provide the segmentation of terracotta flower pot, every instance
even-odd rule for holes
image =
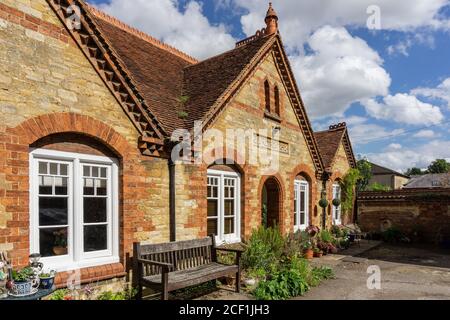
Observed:
[[[305,258],[309,260],[313,259],[314,255],[314,251],[311,249],[307,249],[306,251],[305,249],[304,256]]]
[[[65,255],[68,253],[68,249],[66,247],[62,247],[58,246],[59,247],[53,247],[53,250],[54,254],[58,256]]]
[[[323,256],[323,252],[319,251],[321,252],[314,252],[314,257],[317,258],[321,258]]]

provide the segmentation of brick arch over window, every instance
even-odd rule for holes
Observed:
[[[262,225],[262,206],[263,190],[266,182],[271,181],[275,182],[278,189],[278,195],[279,199],[278,208],[278,218],[279,226],[282,232],[286,232],[287,228],[285,224],[284,203],[286,193],[283,185],[283,181],[282,177],[278,174],[275,175],[265,176],[261,178],[260,183],[258,189],[257,202],[258,200],[258,207],[259,225]]]
[[[218,149],[214,150],[214,153],[224,155],[224,157],[216,158],[212,163],[203,165],[205,172],[209,169],[220,170],[225,168],[222,167],[226,167],[240,174],[240,198],[241,210],[240,208],[241,236],[242,238],[246,237],[246,231],[248,230],[250,223],[250,219],[249,212],[247,215],[246,204],[246,195],[251,193],[251,190],[248,190],[249,184],[247,180],[249,167],[247,164],[239,164],[246,161],[245,159],[236,149],[228,148],[228,151],[224,145],[223,149]],[[205,232],[200,235],[202,236],[206,236],[206,229]],[[203,225],[206,225],[206,217]],[[207,187],[205,182],[205,193]],[[204,177],[207,177],[206,172]]]
[[[29,119],[14,128],[6,128],[3,134],[0,130],[0,141],[5,141],[5,148],[0,143],[0,173],[11,172],[6,175],[6,188],[2,190],[0,186],[0,195],[6,195],[0,198],[0,205],[4,207],[6,216],[12,217],[7,221],[7,229],[1,230],[6,242],[11,246],[10,255],[15,266],[23,266],[28,263],[29,247],[29,158],[30,146],[43,138],[61,133],[75,133],[93,138],[105,145],[121,160],[121,178],[120,199],[127,199],[126,203],[121,201],[119,210],[120,222],[120,264],[91,268],[81,270],[81,278],[83,282],[95,279],[106,279],[112,276],[123,275],[125,270],[129,267],[125,257],[132,253],[132,245],[135,240],[135,234],[140,230],[148,232],[155,230],[155,226],[149,219],[145,219],[145,213],[139,209],[138,203],[147,196],[148,184],[145,180],[145,167],[141,165],[141,155],[136,147],[132,147],[127,140],[123,137],[110,126],[90,117],[73,113],[55,113]],[[61,272],[59,281],[63,282],[68,275]],[[1,159],[10,159],[2,163]]]
[[[317,183],[319,183],[316,178],[314,171],[308,166],[304,164],[299,164],[292,172],[290,182],[290,186],[291,199],[294,199],[294,182],[298,176],[305,178],[309,184],[309,195],[310,193],[309,202],[309,220],[310,224],[319,225],[319,221],[316,221],[316,216],[318,211],[317,204],[318,200],[317,187]],[[295,213],[294,212],[294,201],[292,200],[289,206],[291,214]],[[295,220],[291,219],[291,225],[292,231],[294,226],[294,221]]]

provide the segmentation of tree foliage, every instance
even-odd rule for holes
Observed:
[[[349,214],[353,207],[354,195],[355,191],[358,181],[360,181],[362,177],[358,169],[351,169],[346,175],[341,182],[342,194],[341,208],[344,215]]]
[[[405,175],[410,176],[414,176],[423,175],[426,173],[419,168],[415,167],[412,168],[408,168],[410,169],[406,170]]]
[[[370,162],[365,159],[362,159],[357,162],[357,168],[359,173],[359,177],[357,181],[356,187],[358,192],[366,190],[372,177],[372,166]]]
[[[449,173],[450,171],[450,163],[448,162],[444,159],[437,159],[437,160],[430,164],[430,165],[428,168],[428,173],[435,174]]]

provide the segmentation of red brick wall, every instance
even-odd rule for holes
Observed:
[[[75,132],[96,140],[97,144],[90,147],[95,149],[99,145],[103,145],[121,161],[120,185],[120,245],[121,267],[115,265],[81,270],[82,281],[102,279],[112,275],[123,275],[124,271],[129,268],[127,259],[132,253],[132,245],[135,240],[135,233],[145,231],[149,232],[154,230],[154,226],[151,220],[144,218],[144,213],[138,206],[139,200],[148,197],[148,189],[152,187],[146,179],[145,169],[141,164],[142,156],[136,146],[130,146],[126,140],[110,126],[87,116],[71,113],[54,113],[30,119],[15,128],[0,126],[0,174],[4,174],[6,178],[6,184],[0,187],[0,204],[11,217],[7,222],[6,228],[0,228],[0,244],[7,244],[13,247],[9,253],[14,266],[22,266],[28,264],[29,247],[29,148],[37,141],[50,143],[52,139],[44,138],[60,134],[70,137]],[[75,141],[64,145],[73,147],[88,148]],[[67,275],[61,274],[59,279],[63,280]]]
[[[384,193],[374,192],[367,192],[361,193],[358,197],[358,223],[364,231],[380,232],[382,228],[390,225],[399,228],[402,232],[412,237],[417,230],[419,233],[419,237],[428,242],[435,242],[441,237],[450,238],[450,190],[400,190],[398,191]]]

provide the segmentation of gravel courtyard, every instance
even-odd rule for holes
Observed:
[[[351,300],[355,299],[362,300],[379,299],[390,300],[394,299],[423,300],[431,299],[436,300],[450,300],[450,252],[427,247],[392,246],[392,245],[383,244],[358,256],[334,256],[326,257],[317,263],[331,266],[335,270],[336,279],[327,281],[320,286],[313,289],[304,296],[295,300],[331,300],[340,299]],[[381,271],[381,290],[368,290],[367,285],[367,280],[370,275],[367,271],[369,266],[379,266]]]

